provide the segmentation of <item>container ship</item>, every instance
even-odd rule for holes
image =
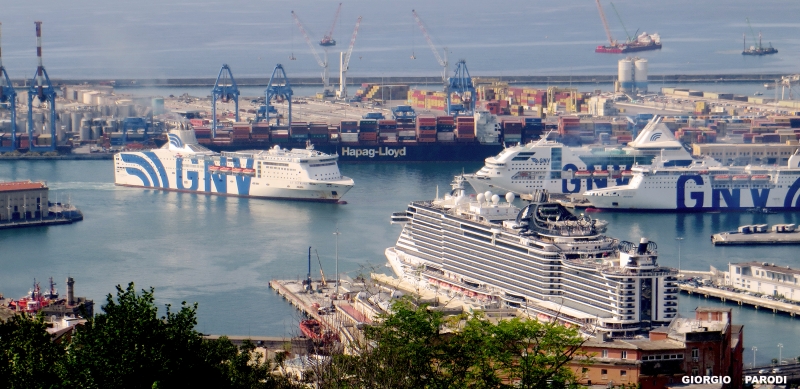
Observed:
[[[463,301],[477,309],[504,307],[521,309],[541,320],[558,320],[569,325],[579,326],[584,333],[596,336],[629,337],[670,322],[677,314],[678,289],[675,269],[662,267],[657,262],[657,245],[643,237],[638,243],[621,241],[601,234],[596,221],[586,216],[576,216],[559,204],[550,201],[546,191],[536,191],[530,204],[521,209],[512,205],[513,195],[507,194],[503,203],[497,194],[467,196],[455,189],[452,194],[432,201],[412,201],[405,210],[392,215],[392,223],[404,225],[396,244],[385,251],[389,265],[402,280]]]
[[[454,161],[478,161],[495,154],[503,149],[503,142],[518,143],[522,141],[523,127],[521,119],[502,121],[488,112],[480,112],[472,116],[429,116],[397,117],[393,119],[371,118],[356,120],[343,120],[337,125],[309,122],[293,122],[286,126],[277,126],[264,123],[234,123],[231,128],[216,131],[216,136],[212,138],[212,130],[203,119],[190,119],[199,144],[213,151],[219,152],[249,149],[267,149],[275,145],[286,148],[301,147],[310,142],[316,150],[332,155],[338,154],[340,161],[347,162]],[[544,126],[538,118],[536,123],[531,122],[526,135],[537,138],[542,134]]]
[[[796,153],[788,158],[788,166],[724,166],[710,158],[699,160],[673,160],[657,157],[652,166],[640,166],[632,168],[633,176],[629,184],[586,191],[584,195],[594,208],[605,210],[638,211],[664,211],[693,212],[766,210],[795,211],[800,210],[800,201],[798,194],[800,187],[800,155]]]
[[[623,43],[617,43],[609,46],[601,45],[597,46],[595,53],[612,53],[616,54],[652,50],[657,50],[662,48],[659,34],[648,34],[644,32],[634,40]]]
[[[354,186],[353,179],[341,175],[337,163],[338,157],[314,150],[312,146],[302,149],[284,149],[277,145],[267,150],[216,153],[199,144],[191,127],[180,123],[168,132],[169,142],[159,149],[133,152],[120,152],[114,156],[115,180],[116,185],[196,193],[243,197],[333,202],[337,202]]]

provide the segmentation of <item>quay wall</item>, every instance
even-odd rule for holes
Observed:
[[[129,87],[150,87],[154,86],[177,87],[202,86],[212,87],[217,79],[207,78],[132,79],[52,79],[54,84],[102,84]],[[790,74],[678,74],[668,75],[649,75],[647,81],[669,83],[726,82],[725,83],[774,81]],[[483,75],[472,77],[478,79],[506,82],[510,84],[585,84],[612,83],[617,80],[617,75],[571,75],[541,76],[503,76]],[[394,84],[428,84],[435,85],[441,83],[441,77],[387,76],[385,77],[348,77],[349,84],[373,83]],[[264,86],[268,84],[270,78],[264,77],[236,77],[238,86]],[[290,82],[296,86],[322,86],[320,77],[290,77]],[[29,80],[12,80],[14,86],[26,86]]]

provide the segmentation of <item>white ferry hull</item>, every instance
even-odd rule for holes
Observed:
[[[728,211],[742,211],[757,208],[786,211],[800,210],[800,199],[797,194],[800,189],[800,178],[796,175],[775,174],[778,171],[770,173],[775,177],[770,181],[760,182],[742,181],[744,182],[728,181],[724,184],[716,183],[709,175],[683,174],[670,181],[653,184],[653,180],[642,181],[634,180],[631,184],[586,192],[586,197],[593,207],[603,210],[630,211],[668,211],[691,212]]]
[[[256,177],[256,174],[228,173],[212,172],[209,167],[214,166],[211,160],[200,158],[194,159],[190,156],[183,158],[165,149],[146,152],[130,152],[120,153],[115,159],[115,184],[121,186],[144,188],[191,193],[254,198],[295,200],[325,202],[338,202],[353,186],[351,179],[308,181],[286,180]],[[251,169],[255,172],[253,159],[231,158],[232,166]],[[227,160],[222,156],[222,164],[227,164]]]

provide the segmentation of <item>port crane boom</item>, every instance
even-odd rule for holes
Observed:
[[[10,146],[0,147],[0,151],[12,151],[16,149],[16,99],[17,95],[12,83],[2,63],[2,56],[0,52],[0,103],[6,104],[7,108],[10,112],[10,126],[11,142]]]
[[[447,48],[444,48],[444,59],[440,55],[436,47],[428,33],[426,28],[424,24],[419,17],[415,10],[412,11],[413,16],[418,25],[427,41],[428,44],[435,56],[439,65],[443,68],[442,75],[442,79],[445,84],[449,83],[448,82],[447,71],[448,71]]]
[[[327,48],[325,51],[324,60],[320,57],[309,36],[300,20],[295,12],[291,11],[292,16],[296,24],[304,37],[307,44],[315,58],[318,64],[323,70],[322,75],[323,87],[325,92],[328,93],[330,92],[329,80],[328,67],[328,63]]]
[[[610,45],[615,47],[615,42],[612,36],[602,7],[600,3],[600,0],[596,0],[596,4],[599,11],[600,16]]]
[[[633,39],[629,33],[623,21],[618,12],[618,11],[613,3],[610,3],[619,21],[622,26],[625,33],[627,37],[629,42],[633,41]]]
[[[748,18],[746,18],[746,21],[753,37],[754,42],[756,42],[756,37]],[[758,39],[758,44],[757,48],[761,48],[761,39]]]
[[[326,35],[324,35],[320,42],[319,41],[320,46],[336,46],[336,41],[332,38],[333,34],[339,15],[343,3],[339,3],[338,7],[335,14],[333,22],[331,26]]]
[[[347,97],[346,78],[346,73],[349,68],[349,64],[354,46],[358,33],[362,18],[363,17],[359,16],[356,23],[349,45],[348,50],[344,53],[342,53],[340,67],[340,81],[339,98],[343,99]]]

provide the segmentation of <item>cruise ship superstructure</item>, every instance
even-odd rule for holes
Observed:
[[[198,144],[192,129],[183,125],[179,125],[168,133],[169,142],[159,149],[147,151],[127,151],[116,154],[114,158],[115,170],[115,184],[123,186],[138,187],[187,192],[245,197],[333,202],[337,202],[355,185],[352,179],[341,175],[338,167],[337,156],[322,153],[311,148],[286,150],[276,146],[268,150],[215,153]]]
[[[393,214],[392,222],[404,225],[396,246],[387,249],[385,253],[391,267],[400,278],[415,285],[480,306],[507,306],[527,310],[529,314],[544,320],[554,319],[581,327],[584,333],[596,335],[603,333],[613,336],[630,336],[670,322],[676,316],[678,288],[675,269],[658,266],[656,244],[643,238],[640,243],[622,242],[600,234],[596,221],[584,216],[575,216],[558,203],[550,202],[545,191],[534,192],[532,202],[521,210],[512,204],[514,194],[508,193],[504,202],[496,195],[482,193],[473,198],[467,197],[460,190],[443,199],[411,202],[405,211]]]
[[[630,169],[633,165],[649,165],[656,156],[662,155],[671,158],[691,158],[690,154],[674,136],[670,130],[656,117],[640,132],[636,139],[623,148],[602,149],[586,147],[569,147],[545,137],[538,141],[507,148],[496,156],[485,159],[485,165],[477,173],[464,175],[467,180],[478,194],[486,191],[501,192],[513,192],[517,194],[526,194],[542,188],[550,193],[574,194],[597,188],[627,184],[632,174]]]
[[[709,158],[687,162],[659,158],[650,166],[638,166],[633,168],[633,177],[629,184],[588,191],[584,194],[593,207],[606,210],[703,212],[710,211],[739,211],[755,209],[788,210],[795,211],[800,210],[800,199],[797,194],[800,189],[800,157],[797,153],[789,158],[787,166],[724,166]]]

